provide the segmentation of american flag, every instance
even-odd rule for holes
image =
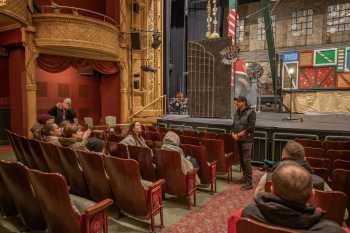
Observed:
[[[232,38],[232,45],[234,45],[236,40],[235,41],[236,35],[236,25],[239,17],[236,9],[237,7],[237,0],[229,0],[229,7],[228,24],[228,36]]]

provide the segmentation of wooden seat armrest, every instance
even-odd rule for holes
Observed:
[[[165,179],[161,179],[157,180],[157,181],[152,183],[149,187],[149,190],[152,190],[158,187],[163,185],[164,183],[165,185]]]
[[[92,216],[104,210],[109,206],[113,204],[113,200],[108,198],[97,203],[92,206],[88,207],[84,212],[84,214],[88,216]]]

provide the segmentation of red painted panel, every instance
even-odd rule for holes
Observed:
[[[21,30],[19,29],[14,29],[16,30],[11,30],[3,32],[0,32],[0,46],[6,46],[13,45],[17,45],[22,43],[22,37]]]
[[[49,73],[39,68],[37,68],[36,76],[38,81],[40,82],[47,83],[44,85],[41,83],[41,87],[42,86],[46,86],[47,90],[46,89],[47,97],[37,97],[37,105],[38,113],[44,113],[58,102],[63,100],[66,97],[70,97],[72,100],[73,109],[77,112],[78,117],[81,121],[84,116],[89,116],[93,117],[96,123],[100,121],[101,104],[100,103],[100,94],[99,90],[100,84],[100,78],[92,76],[81,76],[74,68],[70,68],[60,73]],[[83,95],[79,94],[79,90],[83,86],[88,93],[88,95]],[[62,88],[64,89],[64,93],[69,93],[69,96],[59,97],[59,94],[62,94]]]
[[[117,122],[120,122],[121,103],[120,100],[120,76],[121,75],[117,74],[115,75],[111,75],[101,78],[101,84],[100,88],[101,96],[101,115],[104,119],[105,116],[110,115],[117,116]]]
[[[8,57],[2,57],[0,56],[0,93],[0,97],[8,97],[9,95],[9,61]]]
[[[20,47],[16,48],[10,50],[9,55],[9,84],[10,94],[9,99],[11,119],[11,130],[19,134],[26,135],[27,124],[26,96],[25,82],[24,71],[25,67],[24,60],[25,62],[24,55],[24,48]]]
[[[105,14],[114,19],[118,22],[117,23],[118,25],[120,22],[120,1],[112,0],[106,0],[106,10]]]
[[[105,14],[105,9],[106,3],[105,5],[105,0],[55,0],[54,2],[60,5],[67,6],[75,7],[80,8],[86,9],[94,11]],[[35,2],[39,5],[50,5],[51,1],[52,0],[36,0]]]

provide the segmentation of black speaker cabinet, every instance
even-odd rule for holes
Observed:
[[[132,49],[135,50],[140,50],[141,48],[140,33],[138,32],[132,32],[131,35],[131,39]]]

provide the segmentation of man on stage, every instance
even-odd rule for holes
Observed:
[[[242,177],[243,184],[241,188],[243,190],[248,190],[252,189],[252,177],[251,156],[254,139],[253,138],[254,131],[256,119],[256,114],[254,110],[248,105],[246,97],[240,96],[234,100],[236,108],[236,112],[234,116],[233,124],[232,129],[232,137],[238,142],[240,158],[240,165],[243,172],[243,179]]]

